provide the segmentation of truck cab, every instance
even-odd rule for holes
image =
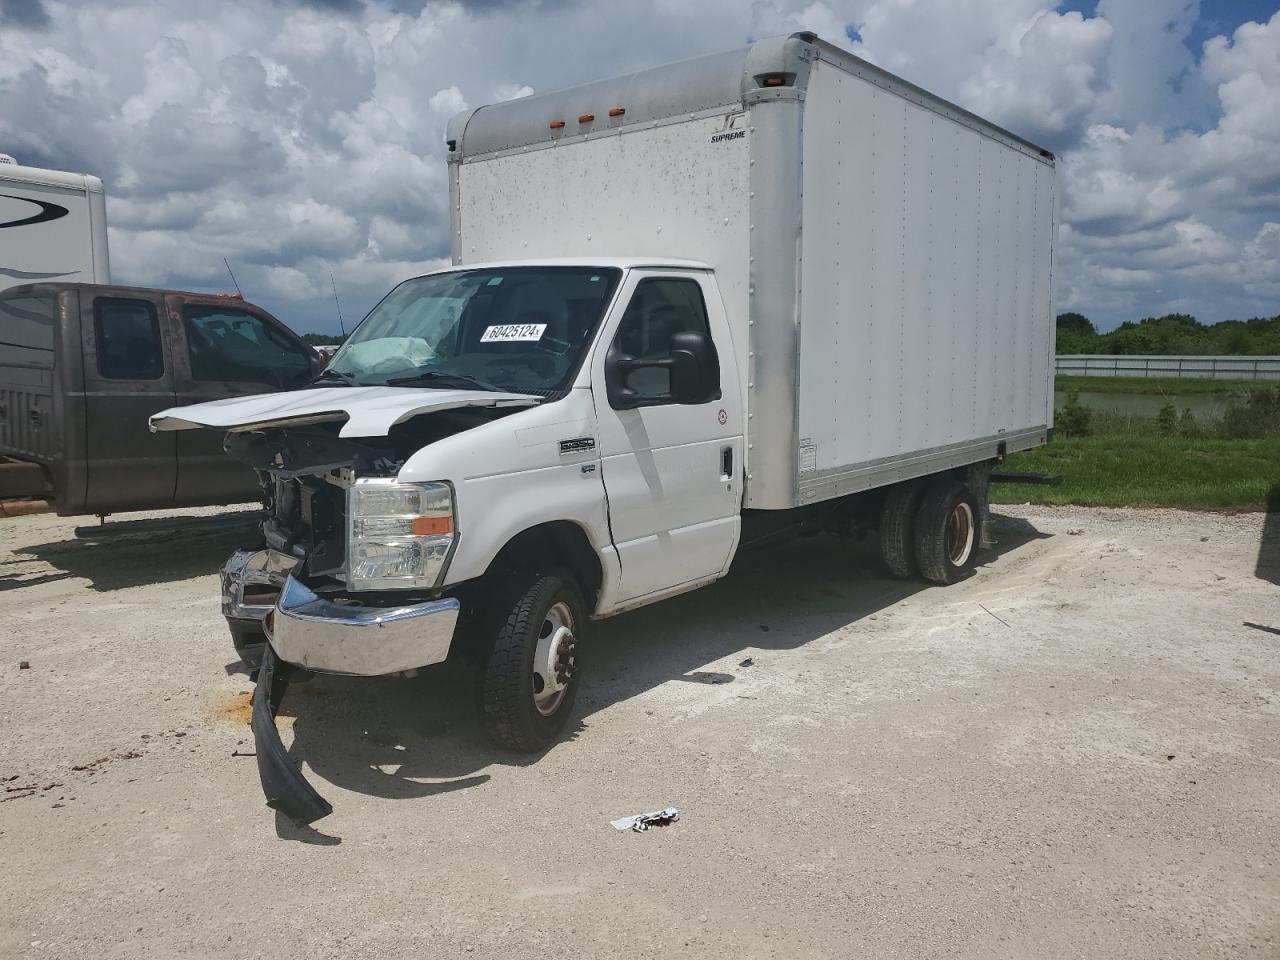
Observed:
[[[243,298],[99,284],[41,283],[11,287],[0,295],[0,496],[49,498],[61,516],[244,502],[261,498],[254,471],[224,455],[220,437],[211,434],[155,435],[147,429],[147,417],[176,403],[193,403],[306,385],[320,370],[320,361],[310,347],[273,317]]]

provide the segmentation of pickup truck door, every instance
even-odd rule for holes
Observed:
[[[85,397],[86,511],[102,513],[135,509],[157,509],[172,506],[176,479],[176,442],[173,434],[152,434],[147,423],[149,416],[175,404],[172,355],[159,301],[143,295],[94,296],[84,287],[80,296],[81,328]]]
[[[279,392],[306,384],[318,373],[318,362],[312,350],[273,318],[236,299],[210,297],[207,301],[168,295],[168,309],[175,336],[175,384],[179,406],[238,396]],[[224,434],[208,430],[177,431],[177,504],[183,506],[258,500],[262,493],[252,469],[226,455],[223,448]]]
[[[733,348],[719,292],[710,273],[648,270],[629,273],[592,358],[591,381],[599,428],[601,469],[607,495],[611,534],[621,563],[619,598],[622,602],[721,575],[727,568],[739,538],[743,429],[740,393]],[[673,333],[696,330],[710,331],[719,363],[720,397],[701,404],[664,403],[632,409],[612,409],[606,387],[605,356],[615,342],[629,355],[652,361],[668,354]],[[667,393],[664,371],[647,368],[633,371],[627,385],[638,392]]]

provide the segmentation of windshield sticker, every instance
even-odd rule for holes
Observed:
[[[499,342],[536,342],[541,339],[547,327],[545,324],[514,324],[490,326],[485,330],[480,339],[480,343]]]

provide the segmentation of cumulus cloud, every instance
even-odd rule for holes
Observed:
[[[1063,160],[1064,219],[1071,229],[1062,234],[1062,246],[1069,266],[1062,302],[1083,309],[1105,303],[1104,315],[1116,319],[1131,318],[1130,311],[1154,313],[1176,305],[1206,319],[1280,314],[1280,251],[1269,246],[1267,224],[1280,218],[1280,113],[1273,105],[1280,101],[1280,13],[1265,24],[1245,23],[1230,37],[1217,37],[1206,42],[1196,78],[1217,96],[1214,124],[1200,132],[1143,122],[1129,130],[1107,123],[1091,124],[1078,148]],[[1123,263],[1123,257],[1139,257],[1158,270],[1151,291],[1134,290],[1104,268]],[[1115,102],[1103,102],[1098,111],[1112,116]]]
[[[1060,10],[1052,0],[782,0],[625,3],[613,0],[538,3],[513,0],[261,0],[257,3],[192,5],[182,0],[0,0],[0,149],[30,164],[92,171],[108,183],[113,272],[124,281],[222,290],[228,283],[221,258],[229,259],[247,293],[300,329],[335,328],[329,272],[333,272],[349,320],[371,306],[391,284],[444,262],[449,248],[447,181],[442,142],[446,122],[458,110],[710,52],[772,34],[808,29],[1059,152],[1062,228],[1057,276],[1060,306],[1081,309],[1106,324],[1168,309],[1191,309],[1206,319],[1277,311],[1280,263],[1280,110],[1280,14],[1265,24],[1246,24],[1192,52],[1185,44],[1199,13],[1195,0],[1100,1],[1095,16]]]

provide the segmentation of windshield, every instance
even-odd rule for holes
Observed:
[[[459,271],[416,278],[400,284],[370,313],[331,360],[324,377],[360,385],[398,384],[427,387],[492,389],[546,396],[565,390],[574,376],[620,276],[618,269],[582,267],[511,267]]]

